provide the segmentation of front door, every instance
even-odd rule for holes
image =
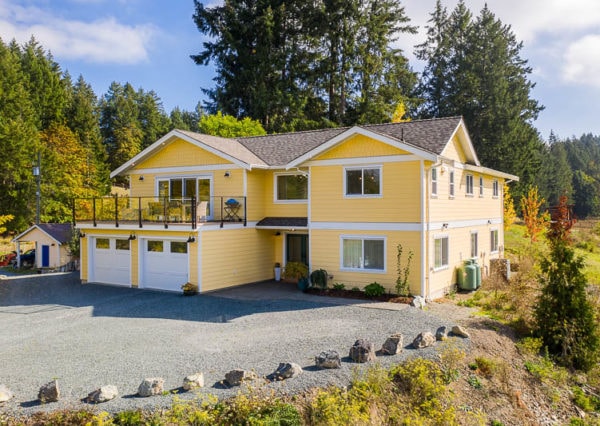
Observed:
[[[287,234],[286,239],[286,262],[300,262],[309,265],[308,252],[308,234]]]
[[[50,249],[51,248],[47,245],[42,245],[42,267],[49,267]]]

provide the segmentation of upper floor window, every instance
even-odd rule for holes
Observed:
[[[479,179],[479,196],[482,197],[483,197],[484,193],[484,180],[482,176],[480,176]]]
[[[471,232],[471,257],[474,258],[478,256],[478,234],[476,231],[472,231],[474,232]]]
[[[454,198],[455,194],[454,175],[454,172],[453,170],[449,172],[449,196]]]
[[[474,179],[473,175],[466,175],[466,194],[472,196],[474,192]]]
[[[437,177],[437,170],[436,168],[432,168],[431,171],[431,195],[433,196],[437,196],[437,182],[438,184]]]
[[[276,186],[275,191],[276,197],[276,201],[305,201],[308,197],[308,176],[304,174],[276,174],[275,177]]]
[[[494,180],[493,183],[493,197],[498,197],[499,195],[499,184],[498,180]]]
[[[378,196],[382,194],[381,181],[381,167],[359,167],[345,168],[345,196]]]

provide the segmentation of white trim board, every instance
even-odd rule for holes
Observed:
[[[379,163],[387,163],[408,162],[419,161],[421,158],[415,155],[396,155],[392,156],[385,156],[363,157],[356,157],[321,160],[310,160],[303,164],[303,166],[328,166],[335,165],[346,166],[361,165]]]
[[[312,230],[332,230],[355,231],[402,231],[417,232],[421,231],[421,223],[397,222],[396,223],[390,222],[383,222],[379,223],[371,222],[310,222],[308,227]]]

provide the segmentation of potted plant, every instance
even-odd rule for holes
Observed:
[[[280,281],[281,279],[281,266],[279,262],[276,262],[274,268],[275,281]]]
[[[299,289],[304,290],[308,285],[308,267],[304,263],[298,262],[288,262],[285,266],[284,273],[284,277],[287,281],[296,282],[298,285]]]
[[[180,287],[183,291],[183,295],[185,296],[189,296],[198,294],[198,286],[189,282],[187,282]]]

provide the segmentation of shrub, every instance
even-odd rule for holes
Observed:
[[[466,355],[463,349],[459,348],[454,342],[453,340],[448,340],[443,343],[443,348],[439,351],[440,365],[443,374],[444,382],[448,384],[458,379],[460,375],[460,368]]]
[[[313,285],[317,286],[322,289],[324,289],[327,287],[327,283],[328,275],[326,270],[322,269],[318,269],[313,271],[310,275],[310,280]]]
[[[446,387],[444,383],[444,375],[438,364],[430,360],[421,358],[414,358],[406,362],[391,369],[391,374],[398,387],[398,391],[404,395],[406,404],[412,409],[424,414],[428,414],[442,408],[441,398],[446,393]]]
[[[498,370],[498,366],[496,362],[487,358],[482,357],[478,357],[474,359],[476,364],[479,372],[486,377],[490,377]]]
[[[364,291],[366,296],[371,297],[376,297],[385,294],[385,288],[377,282],[374,282],[364,287]]]
[[[283,274],[283,278],[290,280],[297,280],[301,278],[308,277],[308,267],[304,263],[298,262],[288,262],[285,266]]]
[[[336,290],[343,290],[345,289],[345,285],[342,283],[336,283],[333,285],[333,289]]]
[[[397,271],[398,275],[396,281],[396,293],[399,295],[409,295],[410,291],[409,292],[408,278],[410,271],[410,265],[414,254],[412,250],[409,250],[406,264],[403,268],[401,265],[401,261],[403,250],[402,244],[398,244],[397,249]]]

